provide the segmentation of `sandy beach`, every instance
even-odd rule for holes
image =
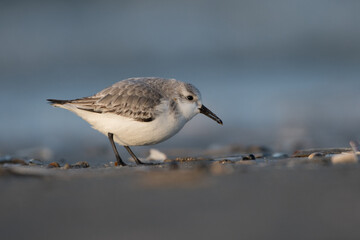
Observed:
[[[3,239],[241,239],[359,239],[360,233],[358,226],[360,219],[360,167],[358,163],[348,164],[333,164],[324,158],[314,161],[305,157],[270,159],[242,160],[240,156],[229,158],[224,157],[215,161],[205,160],[173,161],[156,166],[134,167],[105,167],[68,169],[50,168],[43,166],[23,166],[5,163],[0,169],[1,208],[0,223],[0,231]]]

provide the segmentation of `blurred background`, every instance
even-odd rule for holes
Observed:
[[[45,149],[43,157],[55,160],[65,158],[69,161],[77,161],[92,154],[99,158],[105,155],[106,161],[114,160],[107,138],[89,127],[87,123],[72,113],[65,110],[53,108],[45,102],[47,98],[70,99],[91,95],[118,81],[129,77],[150,76],[173,78],[192,83],[201,90],[204,104],[223,119],[224,126],[219,125],[204,116],[199,115],[189,122],[179,134],[155,147],[165,152],[169,149],[180,148],[187,149],[191,148],[208,149],[231,145],[263,145],[278,151],[290,151],[304,147],[339,147],[348,146],[348,141],[360,137],[360,67],[360,1],[321,0],[267,1],[212,0],[174,1],[157,0],[89,1],[4,1],[0,1],[0,105],[0,155],[25,155],[36,149]],[[144,157],[149,147],[138,147],[133,150]]]

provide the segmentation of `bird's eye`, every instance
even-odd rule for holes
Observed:
[[[188,97],[187,95],[187,99],[191,101],[192,99],[193,101],[193,96],[189,95]]]

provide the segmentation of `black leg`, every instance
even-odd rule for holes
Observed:
[[[134,159],[136,163],[140,165],[141,164],[145,164],[139,160],[129,147],[130,146],[124,146],[125,148],[133,158]]]
[[[116,146],[113,140],[113,135],[112,133],[108,133],[108,137],[112,146],[115,156],[116,156],[117,164],[122,166],[126,166],[127,164],[121,159],[119,154],[116,148]]]

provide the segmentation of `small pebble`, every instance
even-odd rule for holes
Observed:
[[[66,163],[63,167],[63,169],[70,169],[71,168],[70,164]]]
[[[354,155],[356,161],[360,161],[359,148],[359,143],[356,141],[350,141],[350,145],[352,148]]]
[[[164,162],[167,158],[166,154],[163,153],[156,149],[150,149],[150,153],[148,157],[147,156],[147,160],[152,160]]]
[[[350,141],[350,143],[349,143],[352,149],[355,153],[358,152],[359,152],[359,143],[356,141]]]
[[[22,159],[14,158],[15,159],[11,159],[11,163],[14,164],[27,165],[26,161]]]
[[[298,150],[293,153],[292,157],[296,157],[294,158],[301,157],[307,157],[311,154],[315,152],[320,152],[324,154],[324,155],[335,154],[339,154],[343,152],[347,152],[353,150],[350,148],[329,148],[327,149],[316,149],[302,150]]]
[[[331,158],[331,162],[334,164],[354,163],[357,163],[358,161],[358,157],[356,157],[354,153],[350,152],[352,153],[346,152],[348,153],[337,154],[332,156]]]
[[[283,153],[275,153],[271,156],[274,158],[288,158],[289,156],[287,154]]]
[[[228,159],[224,159],[216,162],[220,163],[218,164],[232,163],[234,162]]]
[[[196,158],[192,157],[178,157],[174,160],[177,161],[182,162],[193,161],[198,160]]]
[[[47,167],[50,168],[60,168],[60,167],[59,163],[55,162],[50,163]]]
[[[43,165],[43,161],[36,159],[29,159],[28,161],[29,165]]]
[[[242,160],[255,160],[256,159],[254,155],[252,154],[248,154],[250,155],[244,156],[243,155]]]
[[[90,165],[85,161],[81,161],[83,162],[78,162],[71,166],[74,168],[88,168]]]
[[[320,152],[313,152],[315,153],[311,153],[308,157],[308,159],[312,159],[319,158],[324,156],[324,154]]]

